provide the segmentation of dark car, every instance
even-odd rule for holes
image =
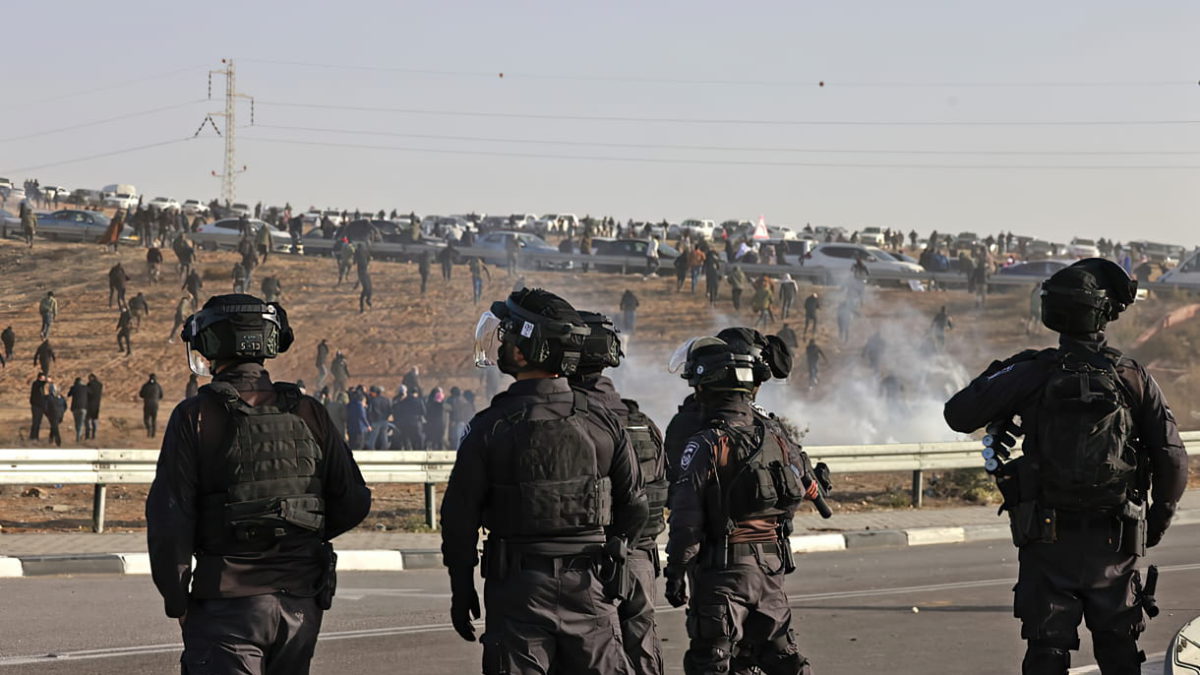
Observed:
[[[637,259],[623,267],[626,272],[645,274],[649,269],[646,263],[646,253],[649,243],[647,239],[593,239],[593,254],[601,256],[625,256]],[[666,243],[659,242],[659,274],[664,275],[673,274],[673,261],[680,255],[679,251]],[[623,268],[617,265],[596,265],[598,271],[621,272]]]

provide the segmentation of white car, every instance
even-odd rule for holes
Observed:
[[[863,256],[868,272],[903,272],[919,274],[925,271],[921,265],[899,260],[885,251],[876,247],[861,244],[839,243],[830,242],[817,245],[813,250],[806,255],[804,266],[812,268],[824,268],[832,272],[849,272],[854,265],[857,258]]]
[[[673,237],[683,233],[687,233],[701,237],[702,239],[711,240],[717,227],[713,220],[691,219],[685,219],[677,226],[670,226],[668,235]]]
[[[868,226],[859,231],[859,235],[858,239],[861,244],[878,247],[885,244],[884,235],[882,228],[874,226]]]
[[[1200,291],[1200,249],[1196,249],[1183,263],[1165,272],[1157,279],[1157,283],[1182,284]]]
[[[181,207],[184,213],[189,216],[202,215],[207,215],[209,211],[209,207],[202,201],[195,199],[188,199],[183,202]]]
[[[233,203],[228,210],[232,216],[236,217],[239,216],[245,216],[249,217],[252,213],[252,209],[245,203]]]
[[[212,250],[223,248],[234,249],[242,237],[238,218],[227,218],[202,225],[191,237],[201,248]],[[290,234],[273,227],[261,220],[253,219],[247,219],[250,226],[255,235],[262,226],[269,228],[273,251],[288,251],[293,243]]]
[[[135,208],[138,202],[138,197],[136,194],[120,192],[111,195],[104,198],[103,202],[103,206],[113,208],[129,210]]]
[[[12,190],[13,184],[10,179],[6,178],[0,177],[0,191],[7,190]]]
[[[179,202],[171,198],[157,197],[152,199],[147,206],[155,208],[161,211],[177,211],[181,209]]]
[[[10,187],[3,193],[6,203],[14,204],[18,204],[26,200],[27,196],[23,187]]]
[[[1101,256],[1099,250],[1094,240],[1083,238],[1073,238],[1067,248],[1068,256],[1075,258],[1093,258]]]
[[[767,225],[769,238],[774,239],[786,240],[787,241],[798,239],[799,235],[790,227],[785,225]]]
[[[50,186],[41,186],[40,190],[41,190],[44,199],[48,200],[61,199],[66,197],[70,192],[63,186]]]
[[[449,237],[456,240],[461,239],[465,232],[475,229],[472,223],[458,216],[442,216],[430,215],[421,220],[422,231],[428,236],[435,236],[439,238]]]
[[[546,231],[554,231],[560,228],[564,231],[568,231],[573,226],[577,229],[579,225],[578,218],[573,214],[565,213],[559,214],[545,214],[538,221],[538,226],[543,226]]]

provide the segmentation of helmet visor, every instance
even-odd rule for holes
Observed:
[[[502,323],[500,319],[490,311],[486,311],[481,314],[476,326],[474,337],[474,360],[476,366],[482,368],[496,365],[500,340],[500,330]]]
[[[194,339],[194,335],[198,335],[200,322],[196,314],[186,318],[189,325],[184,330],[184,349],[187,353],[187,368],[190,368],[194,374],[204,377],[212,377],[212,370],[208,359],[204,358],[191,344]],[[192,340],[187,339],[188,334],[193,335]]]
[[[667,367],[668,372],[674,374],[681,373],[687,362],[689,353],[694,342],[700,338],[694,337],[688,339],[678,346],[672,354],[668,362]]]

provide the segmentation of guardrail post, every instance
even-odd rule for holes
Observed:
[[[913,508],[922,508],[923,484],[923,472],[919,469],[912,471],[912,478],[911,499]]]
[[[104,531],[106,500],[106,485],[102,484],[94,484],[93,505],[93,531],[100,534]]]
[[[424,483],[424,492],[426,516],[426,523],[429,528],[433,530],[437,530],[437,504],[436,483]]]

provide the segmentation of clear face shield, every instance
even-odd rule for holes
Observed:
[[[477,367],[483,368],[497,365],[498,351],[500,343],[500,334],[501,320],[490,311],[485,311],[480,317],[475,328],[474,341],[474,360]]]
[[[209,377],[212,375],[210,362],[197,351],[188,340],[184,340],[183,345],[185,349],[189,367],[191,371],[198,376]],[[194,336],[198,334],[198,323],[194,314],[190,319],[190,333]]]
[[[701,338],[693,337],[685,341],[674,351],[669,360],[667,366],[668,373],[677,374],[681,374],[688,360],[689,354],[694,343]]]

